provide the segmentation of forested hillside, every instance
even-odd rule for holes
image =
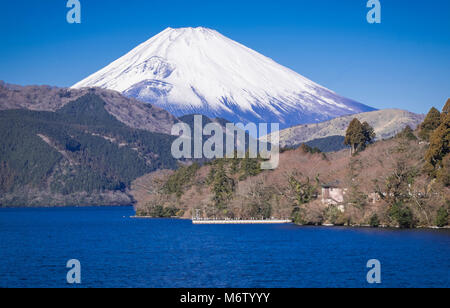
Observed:
[[[170,154],[170,148],[174,137],[167,135],[131,128],[120,122],[105,110],[105,103],[97,94],[87,94],[68,104],[55,112],[22,110],[8,110],[0,111],[0,206],[11,206],[90,205],[129,204],[132,200],[126,192],[130,184],[135,178],[160,168],[175,168],[177,164]]]

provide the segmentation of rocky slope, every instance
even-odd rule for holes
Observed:
[[[280,131],[280,145],[283,147],[294,147],[309,141],[334,136],[345,136],[346,130],[352,119],[356,117],[362,122],[367,121],[375,130],[377,140],[391,138],[404,129],[408,125],[414,130],[424,119],[426,115],[416,114],[404,110],[392,109],[386,109],[384,110],[374,111],[360,114],[341,117],[320,123],[295,126]]]

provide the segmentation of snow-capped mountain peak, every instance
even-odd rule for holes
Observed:
[[[279,122],[282,128],[302,123],[318,122],[343,115],[373,110],[374,109],[340,96],[266,57],[226,37],[214,30],[199,27],[195,28],[166,29],[104,68],[73,86],[74,88],[91,87],[108,88],[159,106],[178,116],[195,113],[199,113],[212,118],[221,117],[234,122]]]

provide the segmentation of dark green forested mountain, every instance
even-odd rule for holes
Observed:
[[[339,151],[346,148],[350,148],[348,146],[344,145],[344,141],[345,137],[341,136],[330,136],[328,137],[315,139],[305,143],[312,148],[316,148],[323,152],[334,152]]]
[[[8,110],[0,111],[0,206],[67,205],[123,204],[132,201],[125,192],[132,181],[142,175],[161,168],[175,168],[177,163],[170,154],[170,148],[174,137],[167,135],[131,128],[119,121],[105,110],[105,103],[97,94],[87,94],[54,112],[22,110]]]
[[[31,102],[24,104],[9,104],[10,99],[14,102],[23,100],[12,95],[10,90],[0,103],[6,110],[0,110],[0,206],[53,206],[76,205],[105,205],[128,204],[134,201],[128,191],[131,182],[143,175],[159,169],[176,169],[179,163],[171,156],[171,146],[176,137],[167,134],[134,128],[147,125],[139,124],[142,113],[131,105],[127,115],[123,106],[116,102],[118,98],[108,103],[105,99],[110,93],[99,92],[94,89],[70,102],[61,103],[54,99],[55,94],[42,95],[42,89],[37,89],[37,94],[30,95],[30,101],[33,97],[42,99],[35,104]],[[168,120],[156,110],[150,128],[155,129],[159,117],[164,127],[168,126]],[[188,115],[170,122],[182,121],[186,123],[194,130],[194,115]],[[203,117],[203,126],[214,121],[224,126],[227,122],[221,119],[213,120]],[[46,101],[50,101],[59,108],[39,109]],[[13,94],[22,95],[25,90],[19,87]],[[205,163],[206,159],[198,159],[197,163]],[[152,119],[148,114],[142,119]],[[204,135],[203,142],[210,137]]]

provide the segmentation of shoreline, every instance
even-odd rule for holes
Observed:
[[[369,225],[350,225],[352,226],[327,224],[317,225],[302,225],[293,223],[292,220],[284,220],[280,219],[275,222],[268,221],[248,220],[242,221],[224,220],[216,221],[210,220],[203,222],[192,223],[195,225],[240,225],[249,224],[247,225],[256,224],[290,224],[302,227],[315,227],[338,228],[338,227],[345,228],[357,228],[380,229],[405,230],[418,230],[422,229],[429,230],[450,230],[450,225],[444,227],[430,226],[419,226],[412,228],[403,228],[392,226],[381,225],[377,227],[372,227]],[[3,209],[47,209],[90,208],[109,208],[130,207],[134,207],[133,203],[126,205],[93,205],[53,206],[0,206],[0,210]],[[134,215],[128,217],[132,219],[165,219],[188,220],[192,220],[191,218],[175,217],[162,217],[140,216]]]
[[[220,220],[216,221],[212,220],[205,220],[203,224],[201,221],[194,221],[190,218],[176,217],[169,217],[165,218],[161,217],[141,216],[131,216],[128,218],[135,219],[165,219],[184,220],[182,221],[191,220],[194,225],[241,225],[248,224],[246,225],[259,224],[289,224],[301,227],[306,227],[339,228],[343,228],[356,229],[360,228],[371,229],[381,229],[404,230],[418,230],[422,229],[427,230],[449,230],[450,226],[441,227],[433,226],[420,226],[412,228],[403,228],[392,226],[381,225],[378,227],[372,227],[369,225],[350,225],[352,226],[340,225],[327,224],[317,225],[304,225],[296,224],[291,220],[274,220],[277,221],[272,223],[268,220],[264,221],[253,220],[243,220],[242,222],[231,220]]]

